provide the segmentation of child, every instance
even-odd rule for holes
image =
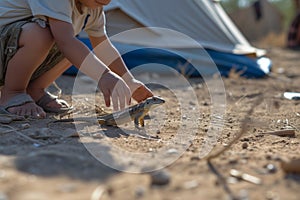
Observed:
[[[103,7],[111,1],[109,0],[0,0],[0,31],[1,35],[0,64],[0,86],[3,86],[1,90],[0,109],[0,113],[11,114],[15,114],[23,116],[30,116],[36,118],[44,118],[47,112],[53,112],[58,113],[67,111],[70,109],[65,101],[57,99],[44,90],[68,68],[73,64],[83,72],[98,81],[98,87],[103,93],[106,106],[110,106],[110,99],[115,110],[121,109],[130,104],[131,97],[139,102],[149,97],[153,96],[152,92],[143,84],[134,78],[125,65],[119,54],[107,38],[105,31],[105,19]],[[88,34],[93,47],[97,47],[93,53],[79,40],[75,37],[83,28]]]

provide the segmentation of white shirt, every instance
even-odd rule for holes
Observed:
[[[78,11],[75,4],[75,0],[0,0],[0,28],[10,23],[31,17],[36,17],[45,20],[50,17],[56,19],[69,23],[73,25],[75,36],[83,30],[90,36],[98,37],[102,36],[106,34],[105,27],[105,17],[104,12],[102,8],[92,9],[83,6],[82,14]]]

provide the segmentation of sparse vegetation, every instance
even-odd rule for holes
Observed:
[[[280,11],[283,14],[284,18],[284,27],[287,29],[291,21],[295,14],[295,8],[293,0],[269,0],[269,2],[273,3]],[[222,0],[221,3],[221,4],[226,11],[227,12],[229,13],[235,11],[235,10],[240,8],[243,7],[251,6],[256,0]]]

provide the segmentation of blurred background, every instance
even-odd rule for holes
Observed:
[[[297,12],[298,0],[220,0],[221,4],[230,17],[235,23],[240,30],[249,41],[257,43],[261,46],[266,46],[270,45],[275,46],[285,46],[286,42],[286,36],[290,25]]]

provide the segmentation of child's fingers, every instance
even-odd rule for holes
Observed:
[[[130,90],[127,86],[127,90],[125,94],[125,97],[127,105],[130,105],[131,103],[131,97],[132,95]]]
[[[113,110],[116,111],[119,109],[119,96],[115,90],[112,95]]]
[[[122,97],[121,95],[122,99],[122,101],[120,103],[120,108],[123,109],[125,108],[126,104],[129,105],[130,105],[131,101],[131,93],[129,88],[125,85],[124,85]]]
[[[106,106],[110,107],[110,100],[112,101],[112,105],[114,110],[116,111],[120,109],[124,109],[126,104],[130,105],[131,97],[131,93],[129,88],[125,82],[119,77],[113,73],[106,73],[101,79],[99,82],[99,86],[104,96],[104,101],[105,99]]]
[[[105,90],[103,91],[102,91],[104,98],[106,106],[109,107],[110,105],[110,95],[111,97],[109,90]]]
[[[119,95],[119,99],[120,109],[124,109],[125,107],[125,94],[122,94],[123,92]]]
[[[130,92],[128,96],[126,96],[126,102],[128,106],[131,105],[131,95]]]
[[[124,91],[123,89],[124,93],[123,96],[124,104],[122,108],[125,108],[125,104],[130,105],[131,103],[131,92],[128,86],[124,83]]]
[[[125,93],[126,95],[124,84],[121,80],[119,80],[114,89],[116,96],[116,105],[114,108],[114,110],[122,109],[125,107]],[[116,109],[115,109],[115,107],[116,107],[118,108]],[[121,107],[117,107],[117,106],[119,106]]]
[[[129,88],[124,81],[120,80],[117,84],[114,90],[113,94],[115,94],[113,98],[114,99],[113,101],[114,107],[113,105],[114,110],[122,109],[126,108],[125,107],[127,103],[129,106],[130,101],[131,93],[130,95],[130,90]]]

